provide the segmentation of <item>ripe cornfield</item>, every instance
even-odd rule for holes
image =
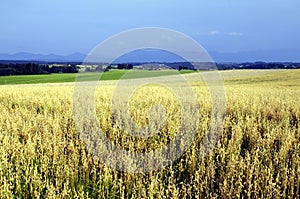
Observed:
[[[205,83],[194,74],[184,75],[197,98],[199,106],[197,131],[192,143],[180,157],[163,168],[142,173],[120,171],[106,165],[91,153],[80,137],[74,120],[73,99],[74,87],[73,83],[0,86],[0,198],[300,198],[300,70],[246,71],[226,71],[222,72],[226,97],[226,107],[221,135],[213,148],[201,157],[202,140],[209,128],[211,111],[210,95]],[[138,138],[129,135],[132,126],[116,119],[116,112],[122,115],[122,106],[116,102],[112,108],[112,99],[117,86],[122,92],[122,84],[115,81],[106,81],[97,88],[95,94],[95,109],[99,126],[112,143],[119,147],[129,151],[144,152],[163,147],[175,137],[179,130],[179,126],[189,126],[181,123],[182,111],[177,97],[171,90],[161,84],[145,84],[134,90],[127,105],[130,119],[147,134],[151,137]],[[181,87],[181,83],[176,81],[170,86]],[[156,125],[160,125],[159,131],[151,134]],[[159,78],[176,79],[176,75]],[[187,121],[193,121],[194,117],[190,116]],[[164,112],[163,116],[158,112]]]

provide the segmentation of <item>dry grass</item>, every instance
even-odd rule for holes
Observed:
[[[225,84],[227,103],[223,132],[215,148],[202,158],[199,157],[203,135],[208,130],[211,106],[207,90],[202,82],[192,82],[193,89],[196,93],[201,109],[199,113],[199,126],[196,139],[180,159],[163,169],[142,174],[120,172],[106,166],[93,157],[80,139],[75,127],[73,116],[73,85],[47,86],[40,85],[32,86],[0,86],[0,198],[185,198],[300,198],[300,132],[299,128],[300,114],[300,70],[292,70],[261,75],[257,77],[246,75],[242,77],[227,76]],[[131,97],[129,105],[130,116],[137,126],[153,125],[149,111],[151,105],[160,104],[165,110],[165,121],[158,135],[147,139],[136,139],[120,128],[112,113],[111,100],[115,84],[106,83],[97,90],[96,102],[98,121],[106,135],[118,146],[131,151],[141,151],[154,150],[169,142],[177,134],[181,110],[177,99],[169,90],[159,85],[146,85],[136,90]]]

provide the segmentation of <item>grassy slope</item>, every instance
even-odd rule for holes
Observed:
[[[75,81],[77,74],[52,74],[48,75],[35,75],[13,76],[4,76],[0,77],[0,85],[24,84],[50,83],[54,83],[73,82]],[[102,73],[89,73],[81,74],[81,76],[89,76],[97,74],[101,75],[101,80],[117,80],[121,78],[122,78],[122,76],[126,74],[126,79],[133,78],[137,78],[154,77],[161,76],[174,75],[179,74],[179,73],[178,71],[174,70],[158,71],[142,71],[136,70],[138,71],[118,70],[113,70],[108,72]],[[180,74],[184,74],[193,72],[195,71],[184,70],[180,72]]]
[[[243,70],[237,71],[226,71],[222,74],[225,80],[225,84],[230,85],[253,86],[263,86],[280,88],[284,87],[288,88],[289,87],[300,87],[300,78],[299,80],[300,69],[297,69],[293,70],[257,70],[241,71]]]

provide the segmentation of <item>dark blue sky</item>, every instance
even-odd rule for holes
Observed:
[[[197,41],[208,51],[232,52],[262,50],[300,50],[300,34],[300,0],[294,0],[184,0],[111,0],[107,1],[93,0],[1,0],[0,25],[1,23],[0,53],[7,53],[26,52],[48,54],[52,53],[65,55],[76,52],[87,53],[106,38],[125,30],[144,27],[158,27],[174,29],[188,35]]]

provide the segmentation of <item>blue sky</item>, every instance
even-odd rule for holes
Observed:
[[[48,54],[52,53],[65,55],[76,52],[87,53],[106,38],[125,30],[144,27],[158,27],[174,29],[188,35],[197,41],[208,51],[231,52],[263,50],[283,50],[290,49],[300,50],[300,36],[300,0],[294,0],[184,0],[112,0],[108,1],[92,0],[2,0],[0,4],[1,11],[0,16],[1,31],[0,44],[0,53],[7,53],[26,52]]]

